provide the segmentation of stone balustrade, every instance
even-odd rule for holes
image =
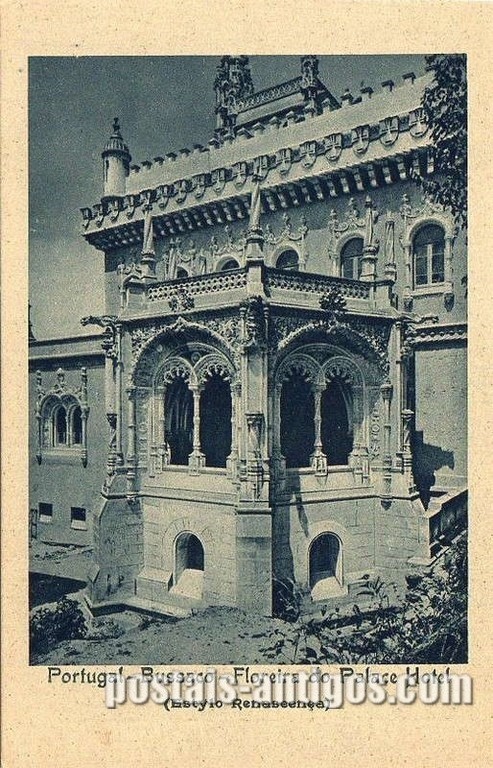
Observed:
[[[344,298],[364,300],[370,299],[371,285],[361,281],[293,271],[285,271],[266,267],[263,271],[263,282],[268,295],[272,289],[300,293],[311,294],[315,297],[321,296],[331,289],[337,289]],[[168,300],[185,292],[190,296],[200,296],[215,293],[226,293],[234,290],[245,289],[247,285],[247,272],[245,268],[177,279],[156,284],[147,289],[147,301],[151,303]]]

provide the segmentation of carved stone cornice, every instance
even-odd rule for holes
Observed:
[[[415,326],[413,343],[414,347],[437,344],[438,343],[452,343],[456,342],[467,343],[467,323],[455,323],[453,324],[436,324],[424,326]]]
[[[263,179],[263,189],[271,190],[276,210],[298,204],[300,199],[308,202],[350,193],[355,188],[358,192],[408,179],[414,170],[424,174],[432,171],[427,151],[427,137],[420,119],[418,106],[398,116],[391,114],[369,123],[344,127],[340,131],[307,139],[303,134],[302,126],[294,125],[284,141],[280,127],[275,148],[253,158],[243,151],[245,140],[240,138],[232,143],[236,151],[226,161],[219,150],[211,150],[210,163],[203,164],[203,149],[196,154],[197,162],[185,179],[180,159],[158,159],[166,183],[155,184],[155,173],[150,187],[145,188],[148,164],[140,171],[136,165],[133,171],[141,173],[140,184],[133,184],[136,189],[119,198],[118,202],[103,200],[90,207],[82,208],[84,236],[96,246],[141,242],[143,212],[152,210],[157,234],[174,235],[207,225],[213,225],[248,217],[248,197],[255,177]],[[298,187],[291,200],[289,193],[277,203],[277,193],[284,180],[287,189],[289,185]],[[231,209],[227,212],[220,210],[225,202]],[[182,220],[184,210],[190,213],[188,220]],[[388,151],[388,157],[382,157],[382,146]],[[297,141],[292,138],[293,128],[299,137]],[[126,233],[120,237],[122,227]],[[307,167],[312,175],[307,177]],[[195,153],[188,153],[192,160]]]

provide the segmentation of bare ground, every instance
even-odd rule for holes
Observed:
[[[30,663],[42,665],[98,665],[237,664],[272,663],[263,650],[269,643],[268,632],[276,627],[289,631],[290,625],[280,620],[247,613],[239,609],[224,607],[209,608],[184,619],[154,617],[129,610],[93,618],[85,606],[84,597],[85,577],[91,554],[90,548],[50,544],[34,541],[30,548],[30,607],[34,610],[44,607],[53,608],[62,595],[77,600],[83,608],[89,628],[87,638],[60,642],[47,653],[34,655]],[[280,663],[287,663],[289,659],[279,659]]]

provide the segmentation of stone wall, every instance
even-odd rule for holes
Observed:
[[[439,489],[448,489],[466,484],[467,470],[467,351],[464,344],[443,343],[431,345],[416,352],[416,431],[414,438],[414,460],[416,479],[420,488],[426,494]]]
[[[30,508],[38,508],[40,503],[52,504],[53,510],[51,522],[45,518],[38,521],[37,530],[38,538],[45,541],[86,545],[92,543],[92,517],[101,505],[100,493],[105,471],[108,426],[106,422],[104,402],[104,361],[92,358],[67,360],[60,358],[52,361],[33,361],[29,375],[30,390],[29,413],[29,452]],[[65,373],[65,382],[70,389],[80,387],[81,367],[85,365],[87,372],[87,398],[89,410],[87,421],[87,465],[83,466],[79,451],[53,450],[42,450],[40,461],[36,458],[38,442],[36,412],[36,369],[41,371],[43,388],[49,390],[56,382],[56,371],[61,365]],[[71,521],[71,506],[86,509],[86,526]]]

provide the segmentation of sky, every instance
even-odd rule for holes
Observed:
[[[215,127],[213,82],[220,56],[167,57],[31,57],[29,66],[29,293],[33,331],[38,340],[93,332],[93,328],[79,326],[83,315],[103,313],[104,254],[85,242],[81,234],[81,207],[95,204],[102,195],[102,150],[111,131],[113,117],[117,115],[134,163],[199,143],[205,146],[212,136]],[[378,90],[382,81],[392,79],[399,84],[403,74],[413,70],[417,76],[424,74],[424,55],[363,56],[320,56],[319,78],[338,99],[347,87],[356,96],[363,84]],[[300,70],[300,56],[251,56],[250,63],[255,91],[297,76]]]

